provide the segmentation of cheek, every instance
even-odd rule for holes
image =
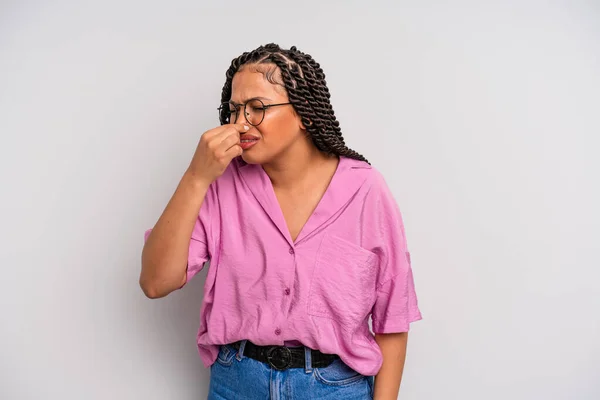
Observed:
[[[264,122],[256,128],[260,133],[266,142],[276,144],[274,143],[279,143],[283,144],[294,140],[299,131],[297,122],[292,118],[276,118]]]

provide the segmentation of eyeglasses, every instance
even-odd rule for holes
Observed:
[[[222,103],[218,109],[219,113],[219,117],[222,124],[233,123],[237,123],[240,108],[244,106],[244,115],[248,123],[253,126],[256,126],[263,122],[266,110],[272,107],[292,104],[291,102],[265,105],[260,99],[250,99],[244,104],[237,104],[230,102]]]

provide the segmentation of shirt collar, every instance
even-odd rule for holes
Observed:
[[[286,222],[274,192],[270,179],[260,164],[247,164],[240,157],[238,163],[240,176],[266,213],[292,247],[309,237],[319,228],[334,218],[352,200],[354,195],[362,186],[369,175],[368,170],[372,168],[367,162],[340,156],[340,161],[328,187],[321,200],[301,231],[294,244],[291,238]]]

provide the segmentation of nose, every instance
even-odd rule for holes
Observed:
[[[234,124],[238,122],[240,113],[241,114],[244,114],[245,121],[251,125],[252,125],[248,119],[248,116],[246,112],[245,105],[240,105],[237,112],[235,114],[235,119],[233,122]]]

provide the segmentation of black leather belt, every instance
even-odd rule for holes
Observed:
[[[263,346],[257,345],[247,340],[243,355],[270,365],[275,369],[280,370],[284,370],[290,368],[305,368],[305,351],[304,347],[291,347],[271,345]],[[311,364],[313,368],[322,368],[331,364],[336,359],[340,357],[336,354],[328,354],[320,352],[319,350],[311,349]],[[234,348],[239,349],[242,341],[231,343]]]

